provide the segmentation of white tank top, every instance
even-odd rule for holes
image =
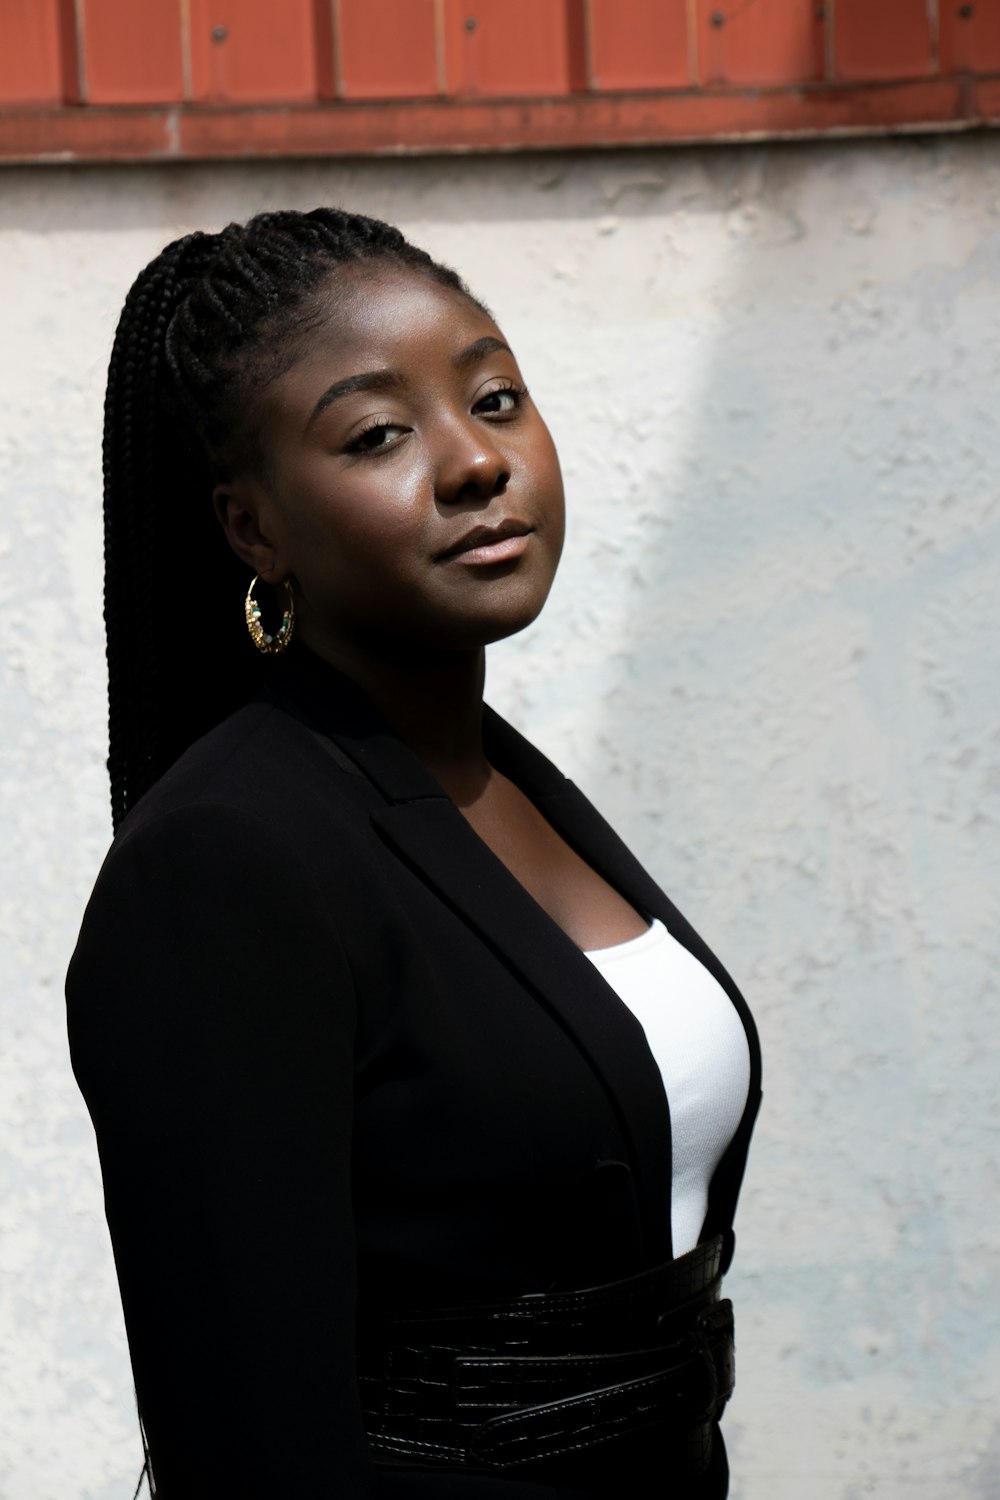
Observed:
[[[706,968],[674,938],[657,918],[648,930],[633,940],[585,954],[643,1026],[651,1053],[659,1067],[669,1105],[672,1141],[671,1227],[675,1257],[696,1246],[707,1209],[708,1189],[713,1173],[737,1129],[747,1101],[750,1077],[749,1047],[741,1019],[726,992]]]

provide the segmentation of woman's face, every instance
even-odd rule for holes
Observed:
[[[260,401],[261,472],[219,487],[216,501],[236,550],[271,582],[289,575],[296,593],[297,630],[308,645],[334,660],[344,640],[374,648],[468,650],[518,631],[534,619],[548,595],[564,539],[563,487],[557,456],[547,429],[525,388],[515,359],[494,322],[465,296],[418,273],[379,265],[337,272],[331,283],[329,310],[302,341],[295,364],[268,387]]]

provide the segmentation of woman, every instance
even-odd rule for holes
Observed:
[[[393,1496],[515,1500],[592,1495],[724,1496],[728,1481],[717,1420],[732,1384],[730,1307],[717,1296],[759,1091],[759,1052],[747,1008],[717,961],[577,790],[482,702],[485,645],[525,627],[543,607],[563,544],[563,493],[556,453],[499,328],[456,276],[377,221],[328,209],[273,214],[173,243],[141,274],[124,307],[109,374],[105,452],[112,801],[117,833],[85,918],[67,985],[73,1062],[96,1127],[141,1416],[158,1497]]]

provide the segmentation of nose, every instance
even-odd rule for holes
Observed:
[[[471,417],[442,430],[435,476],[435,495],[438,500],[447,505],[484,503],[502,494],[510,479],[510,465],[493,440],[489,427]]]

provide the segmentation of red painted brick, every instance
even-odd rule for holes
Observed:
[[[1000,124],[1000,79],[992,78],[976,83],[973,104],[976,119],[990,122],[995,125]]]
[[[462,96],[529,97],[560,95],[585,86],[582,0],[445,0],[445,45],[448,91]]]
[[[435,0],[338,0],[337,18],[339,91],[345,98],[394,98],[436,95],[439,91],[439,71]]]
[[[140,6],[133,0],[78,0],[82,49],[81,75],[83,100],[95,104],[135,104],[172,102],[184,99],[180,0],[144,0]]]
[[[0,106],[23,104],[48,104],[61,102],[66,93],[64,82],[60,0],[0,0]],[[66,18],[70,34],[75,29],[71,10]]]
[[[687,86],[691,81],[689,63],[689,43],[686,4],[679,0],[590,0],[590,84],[599,90],[624,90]]]
[[[824,71],[824,12],[815,0],[698,0],[698,74],[703,84],[756,85],[793,84],[821,79]]]
[[[213,0],[190,0],[193,97],[199,101],[221,103],[305,102],[314,100],[322,87],[324,64],[317,54],[317,16],[313,0]]]
[[[996,0],[970,0],[970,4],[957,0],[941,0],[939,52],[941,71],[947,73],[959,71],[984,72],[1000,71],[1000,3]]]
[[[925,76],[933,70],[932,46],[927,0],[835,0],[835,74],[838,79],[847,80],[903,79]]]

